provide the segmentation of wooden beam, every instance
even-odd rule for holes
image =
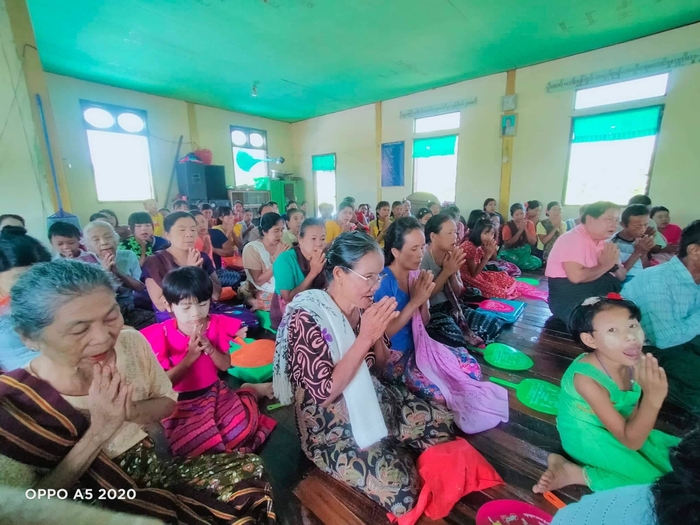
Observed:
[[[41,64],[26,0],[5,0],[13,39],[15,44],[17,55],[22,65],[31,107],[36,137],[41,151],[41,158],[53,204],[57,211],[58,201],[55,192],[48,152],[48,147],[43,135],[41,118],[35,95],[40,95],[42,102],[43,110],[60,193],[64,210],[71,212],[71,202],[65,175],[57,130],[43,68]]]
[[[196,109],[195,104],[191,102],[186,102],[188,122],[190,140],[192,143],[193,149],[197,149],[199,142],[197,121],[196,114]]]
[[[506,220],[509,215],[511,179],[513,156],[513,143],[514,137],[510,136],[502,138],[501,176],[500,182],[499,205],[499,211]],[[506,86],[506,95],[511,95],[515,94],[516,69],[507,71]],[[506,111],[504,115],[513,114],[513,111]]]

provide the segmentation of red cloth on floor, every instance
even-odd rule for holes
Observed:
[[[481,454],[462,438],[455,438],[457,440],[431,447],[420,455],[417,462],[417,469],[423,485],[418,500],[414,509],[400,517],[388,514],[389,521],[402,525],[414,525],[424,512],[431,519],[440,519],[447,516],[457,502],[463,497],[471,492],[480,491],[504,483],[500,476]]]

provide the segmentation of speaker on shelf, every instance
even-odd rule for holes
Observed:
[[[204,171],[206,183],[207,197],[209,201],[216,200],[228,200],[228,191],[226,186],[225,171],[224,166],[216,165],[208,165],[204,167]]]
[[[207,188],[205,174],[205,166],[202,164],[187,162],[177,164],[177,175],[178,187],[180,195],[188,197],[189,202],[196,202],[200,200],[207,200]]]

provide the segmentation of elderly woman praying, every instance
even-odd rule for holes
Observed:
[[[161,420],[172,414],[177,396],[145,338],[135,330],[123,330],[123,321],[114,291],[114,277],[97,265],[64,259],[33,265],[18,279],[11,291],[12,311],[11,316],[17,332],[27,346],[38,351],[38,356],[24,367],[0,376],[0,470],[5,484],[27,488],[59,489],[92,488],[93,497],[82,491],[83,500],[97,499],[102,489],[112,489],[124,497],[99,501],[102,505],[113,510],[155,517],[170,523],[212,523],[217,518],[232,522],[253,515],[262,523],[270,523],[271,503],[268,486],[260,479],[262,468],[258,457],[245,454],[222,454],[184,459],[159,457],[150,435],[157,435]]]
[[[131,250],[118,250],[119,236],[110,223],[102,221],[94,221],[87,224],[83,230],[83,241],[88,250],[97,255],[104,269],[112,274],[119,286],[117,290],[117,299],[125,324],[140,330],[156,322],[154,311],[150,310],[139,309],[134,306],[134,292],[139,293],[145,291],[145,286],[140,280],[142,274],[138,256]]]

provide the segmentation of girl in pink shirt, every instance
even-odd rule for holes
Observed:
[[[260,413],[257,400],[262,396],[272,397],[271,383],[255,385],[245,383],[239,391],[230,390],[218,377],[219,371],[224,371],[231,367],[229,352],[230,341],[237,337],[245,337],[247,330],[238,319],[209,313],[213,285],[205,270],[198,267],[180,267],[167,274],[163,281],[163,295],[173,319],[146,328],[142,332],[149,342],[179,396],[174,413],[162,422],[173,455],[195,457],[205,453],[239,452],[254,453],[268,437],[275,425],[275,421]]]

